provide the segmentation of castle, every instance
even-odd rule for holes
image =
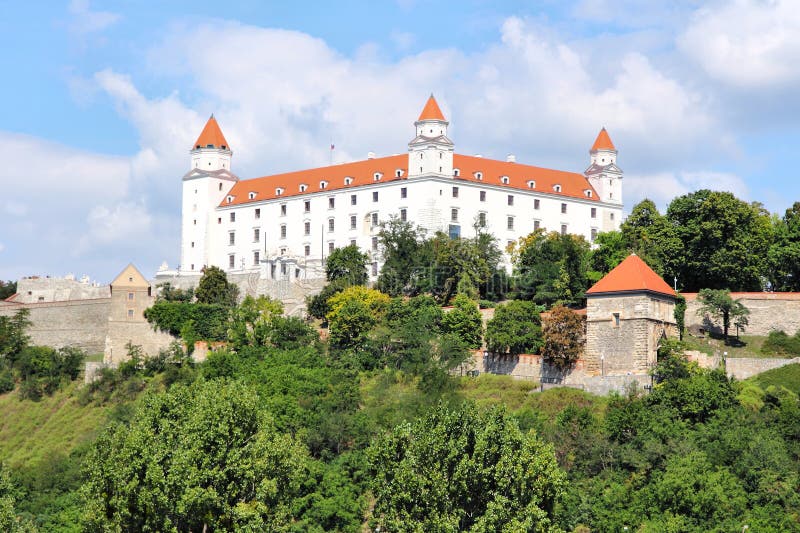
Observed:
[[[618,229],[622,215],[622,171],[616,165],[617,151],[605,129],[601,130],[590,152],[590,164],[583,174],[520,164],[510,155],[503,161],[455,153],[448,131],[449,124],[432,94],[414,124],[415,130],[406,154],[378,158],[371,153],[366,160],[243,180],[231,172],[232,150],[213,114],[191,149],[191,170],[183,177],[181,259],[177,272],[162,271],[161,277],[179,276],[184,279],[199,276],[204,266],[216,265],[230,274],[258,274],[259,279],[291,281],[324,277],[324,259],[336,248],[354,244],[371,255],[370,278],[378,276],[381,265],[378,237],[381,222],[392,216],[417,224],[431,235],[439,230],[453,237],[466,236],[477,225],[495,236],[502,247],[537,229],[582,235],[591,243],[598,232]]]

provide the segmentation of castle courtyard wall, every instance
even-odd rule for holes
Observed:
[[[744,332],[745,334],[765,336],[774,330],[782,330],[791,336],[800,329],[800,293],[763,293],[731,293],[732,298],[741,300],[742,304],[750,310],[749,323]],[[683,295],[688,303],[685,318],[686,327],[697,326],[706,328],[718,333],[722,333],[721,321],[705,319],[696,313],[702,306],[697,297],[697,293],[687,293]],[[735,328],[730,332],[735,334]]]

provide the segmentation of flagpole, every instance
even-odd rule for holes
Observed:
[[[335,147],[331,137],[330,148],[330,166],[332,166],[333,162],[333,155],[334,149]]]

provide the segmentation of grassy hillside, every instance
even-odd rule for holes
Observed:
[[[46,396],[37,402],[28,400],[20,401],[16,391],[0,396],[0,460],[15,468],[32,466],[45,457],[55,454],[67,455],[74,449],[82,444],[92,440],[105,422],[110,408],[92,403],[82,406],[78,403],[76,391],[83,383],[76,381],[66,386],[50,397]]]
[[[769,385],[782,386],[800,395],[800,364],[791,364],[759,374],[747,380],[755,383],[765,390]]]

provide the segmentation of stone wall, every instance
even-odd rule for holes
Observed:
[[[800,293],[730,293],[734,299],[739,299],[750,310],[749,323],[744,333],[748,335],[768,335],[771,330],[782,330],[791,336],[800,329]],[[697,293],[687,293],[683,295],[687,299],[686,321],[686,327],[694,325],[706,328],[718,333],[722,332],[721,324],[717,321],[707,320],[697,314],[701,306],[697,298]],[[735,327],[730,333],[736,334]]]
[[[104,299],[24,304],[0,303],[0,316],[9,316],[24,308],[29,309],[32,324],[27,331],[33,344],[51,346],[57,348],[68,346],[78,347],[89,353],[102,353],[104,349],[111,298]]]
[[[787,359],[783,358],[727,358],[725,362],[726,373],[730,377],[735,377],[736,379],[743,380],[763,372],[791,364],[795,364],[800,363],[800,358]]]
[[[17,283],[17,293],[12,301],[19,303],[58,302],[62,301],[102,299],[110,297],[109,286],[89,282],[86,278],[80,281],[70,277],[61,278],[41,277],[21,278]]]

